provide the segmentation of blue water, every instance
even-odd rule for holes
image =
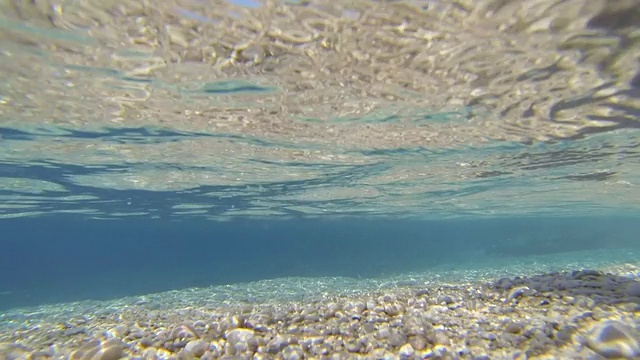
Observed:
[[[51,216],[38,219],[3,220],[3,253],[0,268],[1,309],[46,303],[67,302],[91,299],[108,299],[195,287],[291,277],[311,277],[334,276],[357,278],[378,278],[423,271],[445,264],[459,265],[496,259],[518,259],[523,256],[560,254],[583,250],[640,248],[637,241],[638,218],[626,216],[554,219],[549,217],[451,220],[374,220],[363,218],[331,220],[301,218],[285,220],[235,220],[221,223],[199,220],[168,221],[164,220],[138,220],[94,221],[80,219],[76,216]]]
[[[0,210],[0,310],[92,299],[109,299],[180,289],[294,277],[382,278],[436,269],[546,256],[573,257],[580,251],[620,250],[625,255],[610,262],[637,262],[640,227],[640,124],[637,26],[615,10],[595,9],[580,1],[534,16],[548,17],[549,28],[529,22],[528,9],[495,11],[481,0],[473,12],[449,1],[412,2],[414,8],[391,2],[372,2],[368,5],[287,1],[267,6],[257,0],[191,2],[189,6],[169,8],[159,2],[152,15],[98,4],[65,4],[63,8],[0,4]],[[561,16],[579,8],[573,27]]]

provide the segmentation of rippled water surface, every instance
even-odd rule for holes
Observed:
[[[71,212],[87,218],[208,218],[372,215],[437,218],[468,215],[597,214],[638,211],[640,174],[638,140],[640,105],[640,9],[635,1],[614,0],[532,1],[280,1],[240,2],[181,0],[155,2],[74,0],[24,1],[2,0],[0,12],[0,216],[7,218]]]

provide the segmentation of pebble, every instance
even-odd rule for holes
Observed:
[[[439,304],[443,304],[448,305],[454,303],[454,301],[452,297],[448,295],[444,295],[439,297],[438,302]]]
[[[598,271],[594,270],[586,269],[585,270],[581,270],[572,272],[571,276],[576,279],[581,279],[588,276],[594,277],[598,277],[602,275],[602,273]]]
[[[108,336],[121,339],[128,335],[130,331],[129,327],[126,325],[121,324],[114,327],[110,329],[107,333]]]
[[[289,343],[288,339],[283,336],[278,335],[270,341],[267,343],[266,348],[267,352],[271,353],[275,353],[274,354],[279,352],[284,348],[289,345]]]
[[[595,352],[608,359],[621,358],[632,359],[640,357],[640,335],[637,330],[626,324],[619,321],[607,320],[595,324],[589,331],[586,340],[586,345]]]
[[[438,345],[446,345],[446,346],[450,345],[450,339],[444,331],[441,331],[439,330],[435,332],[435,343]]]
[[[427,346],[427,341],[424,337],[420,336],[410,336],[408,339],[408,343],[416,350],[422,350],[426,348]],[[433,340],[432,343],[434,342]]]
[[[509,302],[515,299],[519,298],[525,294],[525,292],[530,291],[529,287],[525,286],[519,286],[521,287],[516,287],[510,290],[507,295],[507,302]]]
[[[636,297],[640,297],[640,282],[636,281],[631,281],[627,286],[627,294],[630,296]]]
[[[239,328],[237,329],[231,330],[225,333],[225,338],[231,347],[235,348],[235,350],[241,352],[250,351],[254,351],[258,346],[258,341],[255,334],[254,330],[248,329]]]
[[[407,337],[405,334],[400,332],[396,330],[392,330],[389,335],[387,343],[391,346],[395,347],[399,347],[407,341]]]
[[[86,343],[70,355],[69,360],[117,360],[124,356],[124,350],[126,346],[123,342],[117,339],[110,339],[105,342],[98,340],[93,340]]]
[[[194,329],[190,326],[186,325],[181,325],[176,327],[171,331],[171,332],[169,336],[170,339],[184,339],[197,338],[199,337]]]
[[[402,358],[407,358],[412,356],[415,354],[415,350],[412,346],[411,344],[407,343],[400,347],[399,352],[399,356]]]
[[[206,351],[208,350],[209,346],[209,342],[202,340],[191,340],[186,344],[184,348],[184,352],[191,357],[196,356],[194,357],[199,357],[203,356]]]
[[[504,279],[487,286],[433,288],[428,291],[393,290],[384,295],[377,294],[329,299],[325,302],[294,303],[271,305],[232,306],[211,310],[189,307],[176,310],[151,310],[147,307],[118,310],[98,318],[80,318],[21,329],[18,325],[13,325],[14,333],[0,332],[0,359],[25,359],[64,358],[70,360],[109,360],[124,357],[142,359],[268,359],[274,357],[290,360],[309,358],[340,359],[344,358],[415,359],[428,357],[455,358],[529,358],[547,355],[551,358],[593,357],[614,358],[640,358],[640,341],[633,321],[637,307],[634,295],[637,280],[584,271],[583,272],[546,274],[528,278]],[[66,337],[60,327],[66,330],[85,329],[76,335]],[[12,344],[19,335],[21,346]],[[47,339],[43,334],[55,334]]]
[[[361,341],[358,339],[355,339],[351,338],[344,341],[343,345],[345,349],[349,352],[355,353],[360,351],[363,345]]]
[[[403,306],[396,302],[392,303],[386,304],[384,307],[384,311],[387,315],[392,316],[396,316],[402,314],[403,310]]]
[[[24,360],[28,359],[28,353],[27,349],[16,344],[8,344],[4,348],[0,345],[0,355],[2,355],[2,358],[6,360]]]
[[[509,320],[504,326],[504,330],[508,333],[515,334],[521,333],[524,327],[522,323]]]
[[[303,349],[298,345],[290,345],[283,349],[282,354],[282,358],[285,360],[300,360],[304,358],[305,356]]]

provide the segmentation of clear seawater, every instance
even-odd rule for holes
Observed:
[[[640,16],[633,1],[452,1],[181,1],[144,3],[140,1],[36,1],[0,0],[0,310],[44,304],[119,298],[193,287],[250,284],[266,280],[333,277],[349,279],[349,287],[367,286],[371,281],[490,264],[553,262],[585,268],[594,264],[589,254],[611,254],[604,262],[637,262],[640,246]]]

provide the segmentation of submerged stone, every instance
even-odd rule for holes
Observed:
[[[626,324],[618,321],[608,320],[596,324],[590,331],[585,344],[591,349],[600,355],[608,359],[621,358],[633,359],[640,356],[640,336],[637,330]]]
[[[69,358],[71,360],[116,360],[122,358],[124,355],[124,350],[126,346],[121,340],[115,339],[110,339],[104,342],[99,340],[93,340],[86,343],[77,350],[72,353]]]

